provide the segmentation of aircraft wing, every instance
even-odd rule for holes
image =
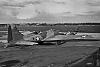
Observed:
[[[58,35],[50,38],[46,38],[42,40],[41,41],[42,42],[51,42],[64,41],[96,41],[100,40],[100,39],[98,39],[91,37],[82,37],[82,35]],[[39,41],[35,41],[35,42],[39,42]]]

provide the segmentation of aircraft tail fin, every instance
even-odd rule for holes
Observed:
[[[9,44],[10,42],[11,41],[13,40],[12,34],[12,30],[10,25],[9,24],[8,31],[8,36],[7,40]]]
[[[12,29],[11,30],[11,26],[9,24],[8,31],[8,43],[11,43],[9,42],[14,41],[15,42],[20,40],[23,39],[23,36],[19,31],[16,26]]]
[[[60,31],[52,29],[50,30],[49,31],[48,29],[46,38],[48,38],[58,35],[58,32]]]
[[[50,30],[42,32],[41,35],[43,38],[44,39],[52,37],[58,34],[58,30],[56,30],[50,29]]]

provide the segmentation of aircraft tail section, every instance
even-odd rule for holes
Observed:
[[[10,25],[9,24],[8,31],[8,40],[7,38],[8,43],[11,43],[9,42],[13,40],[12,34],[12,30]]]
[[[44,38],[42,39],[46,39],[54,36],[58,34],[58,30],[55,30],[51,29],[49,30],[41,33],[43,34],[41,36]]]
[[[47,38],[51,37],[55,35],[53,30],[52,29],[47,31],[47,35],[46,38]]]
[[[23,36],[16,27],[16,25],[12,30],[10,25],[8,28],[8,43],[12,42],[10,41],[15,42],[23,39]]]
[[[52,29],[50,30],[48,30],[47,33],[47,37],[45,38],[48,38],[58,35],[58,32],[60,31]]]

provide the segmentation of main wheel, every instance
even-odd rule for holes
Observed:
[[[61,41],[57,41],[56,44],[56,45],[60,45],[61,43]]]
[[[64,41],[57,41],[56,45],[60,45],[66,42]]]

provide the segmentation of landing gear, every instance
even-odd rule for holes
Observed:
[[[57,40],[56,45],[60,45],[66,42],[64,41],[58,41]]]
[[[61,41],[57,41],[56,44],[56,45],[60,45],[61,43]]]

